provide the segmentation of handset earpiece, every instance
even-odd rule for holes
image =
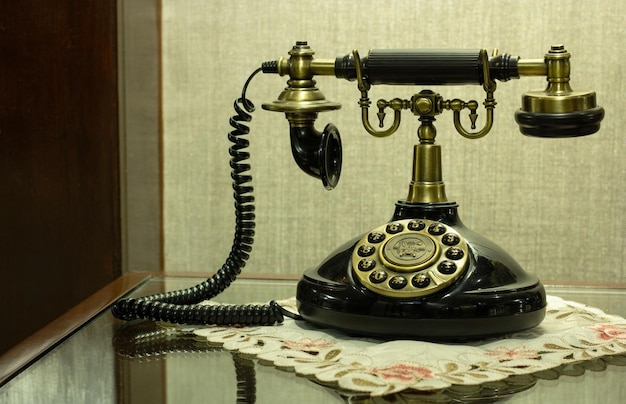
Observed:
[[[554,138],[584,136],[597,132],[600,128],[600,123],[604,116],[604,109],[596,104],[596,95],[594,91],[574,91],[569,84],[570,78],[570,53],[566,51],[563,45],[556,45],[551,47],[550,51],[545,55],[543,71],[536,71],[540,74],[546,74],[548,83],[546,90],[536,90],[525,93],[522,97],[522,106],[515,114],[515,118],[522,133],[529,136]],[[524,69],[524,64],[519,64],[518,69]]]

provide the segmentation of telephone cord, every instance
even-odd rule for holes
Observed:
[[[265,71],[265,63],[262,68],[255,70],[247,80],[242,90],[242,96],[233,102],[236,115],[231,117],[229,123],[233,129],[227,136],[232,144],[229,149],[232,184],[235,210],[235,231],[232,248],[222,267],[210,278],[190,288],[136,298],[120,299],[112,305],[112,312],[115,317],[125,320],[146,319],[181,324],[250,325],[270,325],[283,322],[284,317],[300,318],[273,301],[265,305],[256,304],[236,305],[218,304],[214,305],[198,304],[202,301],[210,299],[220,294],[234,281],[244,267],[252,249],[255,223],[253,187],[251,185],[250,164],[246,162],[251,155],[245,150],[251,142],[243,137],[249,134],[249,126],[244,124],[252,120],[251,113],[255,110],[255,106],[246,96],[247,87],[252,79],[261,71]]]

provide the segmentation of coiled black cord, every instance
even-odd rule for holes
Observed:
[[[254,76],[267,68],[264,66],[254,71],[247,80],[243,88],[241,97],[234,102],[235,115],[229,121],[233,130],[227,135],[232,144],[229,149],[231,173],[235,211],[235,231],[232,248],[224,264],[211,278],[191,288],[137,298],[120,299],[112,305],[112,315],[123,320],[146,319],[180,324],[251,325],[270,325],[283,322],[284,316],[295,317],[292,313],[286,310],[273,301],[266,305],[197,305],[201,301],[215,297],[228,287],[240,273],[246,262],[252,249],[255,223],[253,188],[250,184],[252,177],[249,173],[250,165],[245,162],[251,156],[245,150],[249,145],[249,140],[242,137],[249,134],[249,127],[242,122],[250,122],[252,118],[251,114],[255,109],[253,103],[246,98],[247,87]]]

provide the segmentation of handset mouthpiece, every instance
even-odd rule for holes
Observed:
[[[275,61],[263,62],[262,67],[263,73],[276,73],[282,75],[289,75],[287,86],[280,94],[276,100],[270,103],[266,103],[262,105],[263,109],[271,111],[289,113],[315,113],[339,109],[341,104],[333,102],[327,100],[323,94],[316,86],[316,82],[313,78],[314,74],[312,67],[314,63],[313,56],[315,52],[311,49],[307,42],[302,41],[298,41],[289,52],[290,58],[288,59],[281,58]]]
[[[298,41],[289,53],[290,58],[262,63],[262,72],[267,73],[276,73],[280,75],[289,75],[287,86],[273,102],[262,104],[262,108],[269,111],[280,112],[284,113],[290,125],[290,135],[292,154],[298,166],[306,173],[322,181],[325,188],[329,190],[334,188],[339,180],[342,164],[342,146],[339,132],[333,124],[327,124],[322,132],[315,129],[315,122],[319,112],[336,110],[340,108],[341,104],[327,100],[323,94],[316,86],[316,82],[313,78],[317,70],[328,71],[327,62],[317,66],[313,59],[314,52],[305,41]]]

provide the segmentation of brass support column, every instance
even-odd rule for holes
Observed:
[[[442,179],[441,158],[441,146],[434,142],[436,135],[436,130],[432,123],[434,119],[433,117],[424,116],[420,117],[421,124],[418,130],[418,136],[421,143],[414,145],[414,155],[412,175],[412,179],[409,186],[409,192],[407,198],[407,202],[426,203],[432,203],[447,202],[447,198],[445,192],[445,185]]]
[[[442,180],[441,161],[441,149],[440,145],[434,144],[418,144],[414,146],[414,155],[412,179],[409,186],[409,192],[407,198],[407,202],[431,203],[446,202],[445,186]]]

